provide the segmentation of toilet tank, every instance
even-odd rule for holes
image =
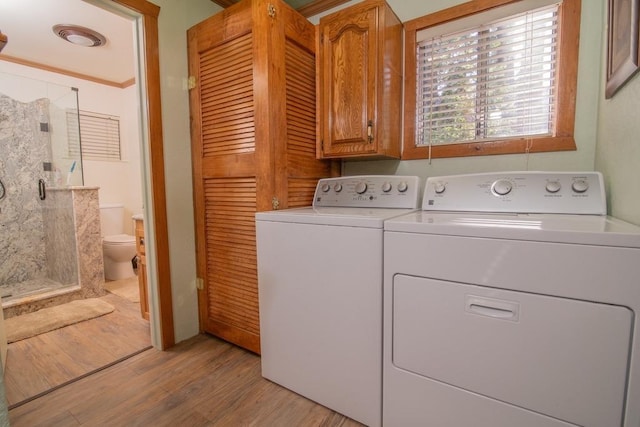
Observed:
[[[121,204],[102,204],[98,207],[100,208],[101,236],[108,236],[112,235],[123,234],[124,226],[124,206]]]

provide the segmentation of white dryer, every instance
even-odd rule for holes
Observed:
[[[381,425],[382,387],[382,288],[383,224],[385,220],[418,209],[419,183],[417,177],[395,176],[355,176],[319,180],[312,207],[256,213],[262,376],[351,418],[370,426]]]
[[[422,210],[385,222],[384,261],[384,332],[383,421],[386,426],[491,427],[640,426],[640,255],[640,228],[606,216],[603,177],[596,172],[578,173],[516,172],[433,177],[426,181]]]

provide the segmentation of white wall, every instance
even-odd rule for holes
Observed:
[[[577,150],[569,152],[483,156],[447,159],[400,161],[347,161],[343,163],[343,171],[345,175],[364,174],[396,174],[417,175],[422,177],[462,173],[481,172],[504,170],[593,170],[596,145],[598,104],[600,77],[600,56],[602,17],[604,1],[582,1],[582,12],[580,42],[578,87],[575,135]],[[403,22],[461,3],[457,0],[387,0],[389,5]],[[359,2],[354,0],[344,5],[312,18],[311,22],[318,23],[320,16]]]
[[[186,30],[222,9],[210,0],[151,0],[160,7],[159,24],[160,67],[166,190],[171,276],[173,300],[175,339],[179,342],[199,333],[197,294],[195,283],[196,274],[195,259],[195,245],[190,130],[188,92],[186,88],[186,80],[188,75]]]
[[[106,161],[84,160],[85,175],[85,186],[99,186],[100,203],[122,203],[125,207],[125,218],[130,218],[132,214],[143,213],[141,174],[140,145],[140,126],[138,122],[139,112],[139,105],[136,85],[123,89],[119,89],[120,109],[120,128],[122,148],[122,161]],[[133,221],[125,221],[125,232],[133,235]],[[81,99],[83,95],[81,91],[80,95]],[[86,109],[81,106],[81,110]]]
[[[125,205],[125,217],[128,218],[133,214],[142,212],[141,176],[139,142],[138,106],[135,85],[125,89],[117,88],[4,61],[0,61],[0,72],[64,86],[78,88],[78,95],[80,110],[120,116],[123,161],[83,161],[84,185],[100,187],[99,193],[100,203],[120,203]],[[34,96],[28,85],[14,87],[15,92],[6,94],[17,98],[30,99]],[[125,232],[133,234],[133,221],[125,221]],[[59,88],[53,88],[54,92],[47,95],[50,99],[55,99]],[[63,181],[66,181],[66,170],[62,170]]]
[[[640,226],[640,72],[628,82],[609,100],[604,100],[604,76],[601,80],[600,98],[600,112],[598,126],[598,141],[596,153],[596,169],[603,173],[607,185],[608,197],[608,206],[610,214]],[[606,16],[603,16],[603,34],[606,34]],[[606,55],[606,50],[603,48],[603,77]]]

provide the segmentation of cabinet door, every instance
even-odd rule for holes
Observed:
[[[252,22],[252,3],[244,1],[202,22],[188,31],[189,66],[190,74],[196,78],[196,87],[190,91],[193,176],[196,232],[197,274],[204,280],[204,289],[199,293],[200,323],[201,331],[210,333],[252,351],[259,352],[259,333],[254,215],[258,204],[257,196],[258,188],[267,193],[273,192],[271,180],[257,181],[257,171],[270,161],[264,155],[269,146],[265,143],[259,144],[257,100],[254,94],[254,72],[257,66],[254,49],[254,36]]]
[[[320,53],[319,78],[320,149],[322,157],[347,157],[351,155],[375,154],[379,148],[374,127],[377,121],[376,113],[377,27],[378,8],[374,7],[352,14],[337,14],[336,18],[320,23]]]

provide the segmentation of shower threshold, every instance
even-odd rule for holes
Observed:
[[[80,289],[80,286],[74,285],[63,284],[50,279],[43,278],[31,280],[9,285],[0,286],[0,297],[2,300],[2,307],[3,309],[20,305],[34,302],[77,291]]]

